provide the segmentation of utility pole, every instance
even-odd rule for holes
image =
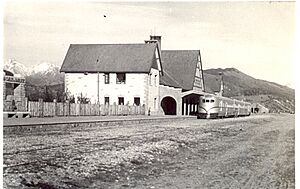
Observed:
[[[99,72],[97,72],[97,104],[101,103],[100,102],[99,99],[100,101],[99,96]]]
[[[224,88],[223,77],[223,73],[221,72],[219,72],[220,80],[221,80],[220,87],[219,96],[223,96]]]

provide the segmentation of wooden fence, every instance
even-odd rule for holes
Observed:
[[[41,98],[38,102],[28,101],[28,110],[31,114],[31,116],[36,117],[40,117],[63,116],[90,116],[121,115],[145,115],[145,106],[139,106],[131,105],[133,106],[125,105],[117,105],[115,104],[111,105],[89,104],[81,104],[69,103],[68,101],[64,103],[59,103],[55,101],[53,102],[44,102]]]

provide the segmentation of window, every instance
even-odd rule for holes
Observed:
[[[205,99],[203,99],[202,102],[205,103]]]
[[[124,97],[118,97],[118,105],[124,105]]]
[[[116,83],[119,84],[125,84],[126,78],[126,77],[125,73],[117,73]]]
[[[140,105],[140,97],[134,97],[134,104],[138,106]]]
[[[209,102],[208,98],[206,101],[207,102]]]
[[[105,84],[109,84],[110,80],[109,73],[105,73],[104,76],[104,80]]]
[[[157,99],[158,98],[154,98],[154,109],[156,109],[156,107],[157,101],[156,103]]]
[[[213,103],[214,101],[212,98],[211,102]]]
[[[157,76],[156,74],[154,77],[154,86],[156,86]]]
[[[109,104],[109,97],[105,97],[104,102],[106,103],[104,104]]]

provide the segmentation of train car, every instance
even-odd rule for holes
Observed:
[[[241,116],[249,116],[251,112],[251,104],[246,102],[233,99],[221,96],[213,95],[205,95],[200,97],[200,101],[198,107],[198,112],[197,117],[198,119],[203,118],[201,119],[218,118],[234,117]]]

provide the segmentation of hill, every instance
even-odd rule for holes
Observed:
[[[212,69],[204,70],[204,79],[206,91],[212,93],[219,91],[220,85],[220,79],[219,72],[223,72],[224,90],[224,96],[228,97],[232,97],[238,99],[242,99],[251,102],[256,102],[260,103],[270,109],[271,112],[275,112],[279,111],[284,112],[294,112],[295,108],[295,90],[285,86],[280,85],[276,83],[258,79],[256,79],[234,68],[229,68],[223,69],[220,68],[216,69]]]

